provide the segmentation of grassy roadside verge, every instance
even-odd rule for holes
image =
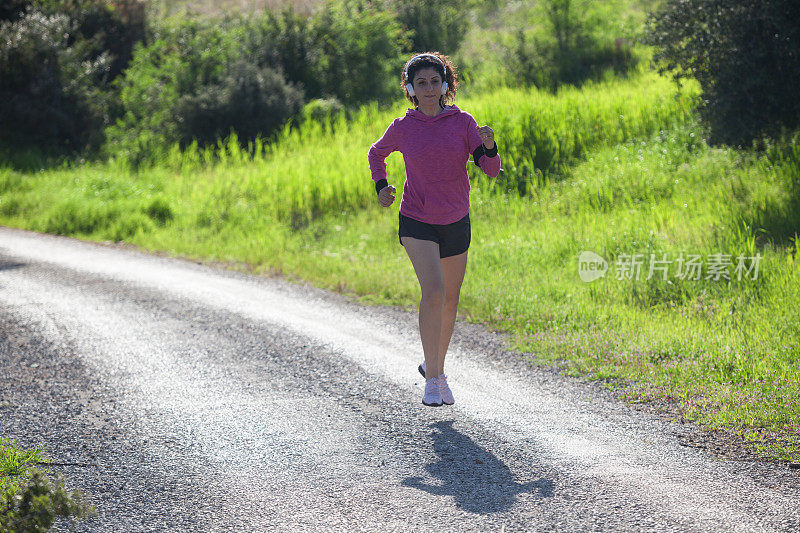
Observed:
[[[529,354],[532,363],[556,365],[568,373],[603,380],[635,402],[668,401],[677,406],[687,419],[732,433],[761,457],[785,461],[800,461],[800,292],[796,229],[800,226],[797,148],[756,157],[746,151],[710,149],[682,103],[655,82],[648,83],[649,96],[636,81],[547,97],[504,89],[488,100],[513,103],[505,114],[483,101],[459,105],[496,129],[506,171],[499,183],[471,171],[473,239],[459,310],[466,318],[513,333],[514,348]],[[200,151],[167,154],[161,167],[130,175],[122,164],[47,171],[24,175],[6,170],[1,176],[0,224],[99,240],[122,240],[141,247],[199,259],[250,265],[255,272],[275,271],[352,295],[367,303],[400,305],[415,310],[419,296],[417,280],[396,235],[399,200],[388,210],[377,206],[366,163],[366,149],[398,112],[370,110],[352,125],[310,125],[308,130],[289,133],[263,156],[251,160],[231,148],[217,165]],[[648,277],[646,261],[639,279],[617,277],[627,256],[670,259],[667,275]],[[577,273],[580,252],[593,251],[608,262],[607,276],[584,283]],[[677,277],[677,258],[698,255],[704,266],[699,279]],[[735,277],[736,260],[760,256],[758,275]],[[391,182],[402,191],[402,164],[398,153],[387,160]],[[706,277],[714,255],[731,261],[726,277]]]
[[[40,448],[24,449],[17,445],[10,439],[0,438],[0,531],[15,531],[38,532],[48,531],[58,518],[82,518],[93,515],[96,510],[84,502],[82,494],[77,491],[69,493],[63,488],[63,481],[59,475],[52,481],[37,465],[47,463]]]

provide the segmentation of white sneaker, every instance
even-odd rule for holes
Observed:
[[[437,378],[434,377],[427,380],[426,382],[424,394],[422,399],[422,403],[427,406],[442,406],[442,399],[439,382]]]
[[[446,375],[442,374],[438,378],[440,393],[443,403],[449,405],[454,405],[454,399],[451,391],[448,385]]]

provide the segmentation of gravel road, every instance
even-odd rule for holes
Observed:
[[[415,310],[360,305],[341,295],[311,287],[78,240],[0,227],[0,432],[26,446],[44,445],[71,487],[85,492],[100,514],[79,524],[77,531],[212,531],[317,530],[394,531],[438,529],[444,531],[800,531],[800,473],[769,463],[719,460],[705,451],[680,445],[684,426],[632,408],[596,386],[528,365],[506,347],[504,336],[458,319],[445,368],[457,404],[432,409],[421,404],[423,382],[415,367],[423,360]],[[62,521],[55,530],[69,530]]]

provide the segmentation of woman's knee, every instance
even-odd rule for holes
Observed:
[[[436,284],[432,283],[425,286],[421,287],[421,300],[424,305],[433,305],[441,307],[445,302],[445,293],[444,284]]]
[[[431,261],[427,266],[420,280],[420,285],[422,300],[431,305],[435,305],[439,306],[443,305],[446,298],[446,287],[443,272],[438,261]]]
[[[444,307],[457,308],[459,301],[459,294],[457,291],[454,295],[449,293],[445,294],[444,299]]]

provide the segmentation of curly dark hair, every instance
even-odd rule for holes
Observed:
[[[432,52],[424,52],[420,54],[414,54],[407,60],[401,73],[401,87],[407,99],[416,106],[418,106],[417,96],[411,97],[408,93],[406,86],[418,71],[425,68],[433,67],[442,75],[444,75],[442,63],[446,66],[446,80],[448,87],[446,94],[440,97],[440,103],[444,108],[444,102],[453,101],[455,97],[458,85],[458,74],[455,66],[449,57],[442,54],[437,51]],[[426,55],[416,59],[411,63],[406,77],[406,69],[409,65],[409,61],[415,57],[422,54]],[[433,56],[439,59],[439,61],[431,57],[426,56]]]

